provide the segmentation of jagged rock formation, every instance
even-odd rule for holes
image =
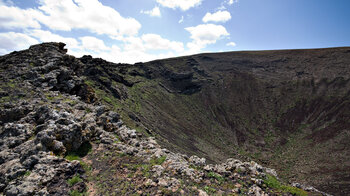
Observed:
[[[174,60],[156,61],[149,64],[115,64],[85,56],[79,59],[66,54],[63,43],[45,43],[31,47],[27,50],[16,52],[0,57],[0,71],[1,81],[0,88],[0,192],[5,195],[80,195],[88,192],[93,195],[104,195],[109,194],[126,195],[136,194],[141,195],[205,195],[209,194],[234,195],[240,194],[249,195],[303,195],[307,194],[316,195],[325,194],[311,187],[306,187],[299,184],[292,186],[279,182],[275,171],[251,161],[246,162],[231,158],[221,163],[211,164],[206,163],[206,159],[195,156],[190,156],[165,149],[164,146],[172,147],[179,146],[177,133],[178,127],[163,133],[159,121],[155,121],[153,126],[149,125],[159,113],[153,113],[159,106],[159,112],[165,112],[167,100],[146,99],[166,94],[165,99],[174,95],[187,99],[202,93],[216,77],[200,66],[199,58],[205,61],[213,61],[214,57],[207,56],[188,57],[183,63],[191,69],[176,72],[163,65]],[[334,73],[330,69],[329,73],[343,78],[327,84],[342,87],[347,85],[347,72]],[[339,109],[332,122],[338,123],[339,115],[343,115],[344,125],[347,129],[347,102],[338,101],[345,109]],[[187,138],[183,138],[183,151],[190,147],[187,140],[197,141],[206,139],[189,132]],[[181,115],[176,113],[172,114],[162,113],[165,117],[158,119],[170,123],[168,127],[172,127],[171,115]],[[160,94],[149,95],[150,89],[141,89],[148,86],[158,89]],[[219,113],[226,110],[211,111],[217,115],[217,121],[221,122]],[[187,152],[200,154],[200,149],[196,147]],[[150,118],[146,119],[143,110],[149,110]],[[325,92],[327,88],[316,85],[320,91]],[[160,146],[152,134],[162,141]],[[125,124],[136,127],[138,131],[129,128]],[[338,93],[347,98],[342,89]],[[236,135],[237,144],[242,144]],[[244,60],[236,63],[249,63]],[[220,148],[208,152],[217,152]],[[189,128],[184,127],[184,134]],[[183,109],[183,105],[179,105],[179,109]],[[160,106],[152,105],[159,102]],[[177,69],[177,63],[172,68]],[[212,159],[216,156],[206,156]],[[174,103],[179,102],[173,98]],[[140,97],[141,92],[145,97]],[[124,125],[122,118],[126,121]]]

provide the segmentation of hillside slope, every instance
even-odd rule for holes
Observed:
[[[350,84],[350,48],[331,48],[327,49],[233,52],[210,54],[205,54],[154,61],[132,65],[114,64],[87,56],[80,59],[88,68],[85,75],[89,78],[91,85],[103,91],[100,95],[123,114],[124,119],[140,129],[146,129],[159,139],[161,143],[171,149],[184,153],[203,156],[214,162],[225,159],[232,156],[256,160],[263,164],[278,169],[284,178],[291,181],[297,180],[305,183],[309,183],[323,190],[336,194],[349,194],[350,146],[348,142],[350,138],[350,100],[349,96]]]
[[[86,56],[78,59],[65,53],[64,43],[46,43],[33,46],[29,49],[0,57],[1,78],[0,123],[1,149],[0,160],[1,168],[0,189],[9,195],[26,190],[30,192],[47,191],[57,194],[86,190],[84,182],[72,187],[66,181],[82,176],[82,181],[87,183],[89,190],[98,194],[116,193],[132,194],[136,185],[141,192],[151,193],[195,194],[202,191],[213,194],[218,192],[227,194],[238,189],[244,193],[256,190],[272,194],[297,191],[302,192],[276,182],[269,169],[256,169],[257,165],[253,162],[244,163],[227,158],[234,157],[248,161],[253,160],[265,166],[276,168],[280,177],[286,181],[312,185],[323,191],[338,195],[349,194],[350,146],[348,142],[350,138],[350,101],[349,96],[350,48],[219,53],[215,54],[204,54],[133,64],[117,64]],[[151,166],[155,172],[160,165],[165,171],[156,176],[150,177]],[[206,157],[209,162],[218,165],[207,165],[193,155]],[[116,178],[101,171],[112,171],[123,178]],[[67,159],[79,159],[81,163],[66,161],[63,156]],[[159,145],[147,136],[155,137]],[[169,151],[184,153],[188,156],[176,154]],[[250,174],[258,171],[264,174]],[[135,128],[136,132],[126,127]],[[160,150],[165,147],[170,150]]]

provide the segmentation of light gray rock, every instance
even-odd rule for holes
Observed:
[[[200,158],[197,156],[194,155],[189,158],[189,162],[195,165],[200,166],[204,166],[206,162],[206,159],[204,158]]]
[[[198,190],[198,196],[208,196],[208,195],[205,191],[201,190]]]
[[[11,195],[24,196],[33,195],[35,192],[35,190],[37,187],[34,183],[26,181],[22,182],[24,183],[16,184],[12,184],[7,187],[5,191],[5,195]]]
[[[159,186],[168,187],[170,183],[169,184],[169,179],[167,178],[161,178],[158,180],[158,184]]]
[[[277,177],[277,173],[274,169],[268,168],[264,168],[264,172],[266,173],[274,176]]]
[[[164,168],[160,165],[154,165],[151,170],[153,173],[154,171],[153,175],[154,177],[158,177],[161,176],[164,171]]]
[[[211,164],[209,164],[203,167],[205,168],[202,168],[206,171],[211,172],[209,171],[214,171],[214,166]]]
[[[254,184],[254,185],[251,186],[248,191],[248,195],[261,196],[265,195],[265,194],[262,190],[261,188]]]
[[[226,163],[225,161],[226,166],[226,170],[229,171],[234,171],[236,168],[237,167],[243,164],[242,163],[240,160],[234,159],[230,158],[232,159],[227,159]]]

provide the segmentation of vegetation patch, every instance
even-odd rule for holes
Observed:
[[[276,177],[272,176],[267,174],[266,180],[263,182],[269,187],[275,189],[282,192],[290,193],[294,195],[301,196],[307,196],[308,194],[307,192],[301,189],[295,187],[289,186],[284,185],[279,182]]]
[[[150,163],[152,166],[156,165],[160,165],[164,163],[166,159],[166,156],[162,156],[158,158],[154,158],[150,160]]]
[[[85,196],[88,195],[84,192],[82,193],[77,190],[72,190],[74,191],[70,191],[69,194],[71,196]]]
[[[80,164],[83,168],[86,173],[90,172],[92,168],[91,167],[88,163],[85,162],[81,159],[84,157],[92,151],[92,147],[91,143],[87,142],[83,143],[76,151],[72,151],[68,153],[67,154],[64,158],[70,161],[74,161],[75,160],[79,161]]]
[[[66,154],[65,159],[66,159],[70,161],[78,160],[79,161],[82,159],[77,155],[73,153],[71,153],[67,155]]]
[[[204,186],[204,191],[208,193],[209,194],[214,194],[216,191],[216,189],[209,186]]]
[[[206,175],[210,178],[213,178],[217,180],[220,184],[225,181],[225,178],[218,174],[214,172],[210,172]]]
[[[80,175],[76,174],[78,175],[76,175],[70,179],[67,180],[68,185],[71,186],[72,186],[78,183],[83,181],[80,177]]]
[[[31,173],[31,171],[26,171],[24,175],[25,176],[29,176]]]

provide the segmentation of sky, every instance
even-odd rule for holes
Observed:
[[[350,0],[344,0],[16,0],[0,0],[0,56],[13,51],[25,49],[31,45],[43,42],[58,41],[66,43],[69,54],[79,57],[85,54],[103,58],[116,63],[129,63],[144,62],[152,60],[208,52],[216,52],[250,50],[290,49],[305,48],[316,48],[350,46]]]

